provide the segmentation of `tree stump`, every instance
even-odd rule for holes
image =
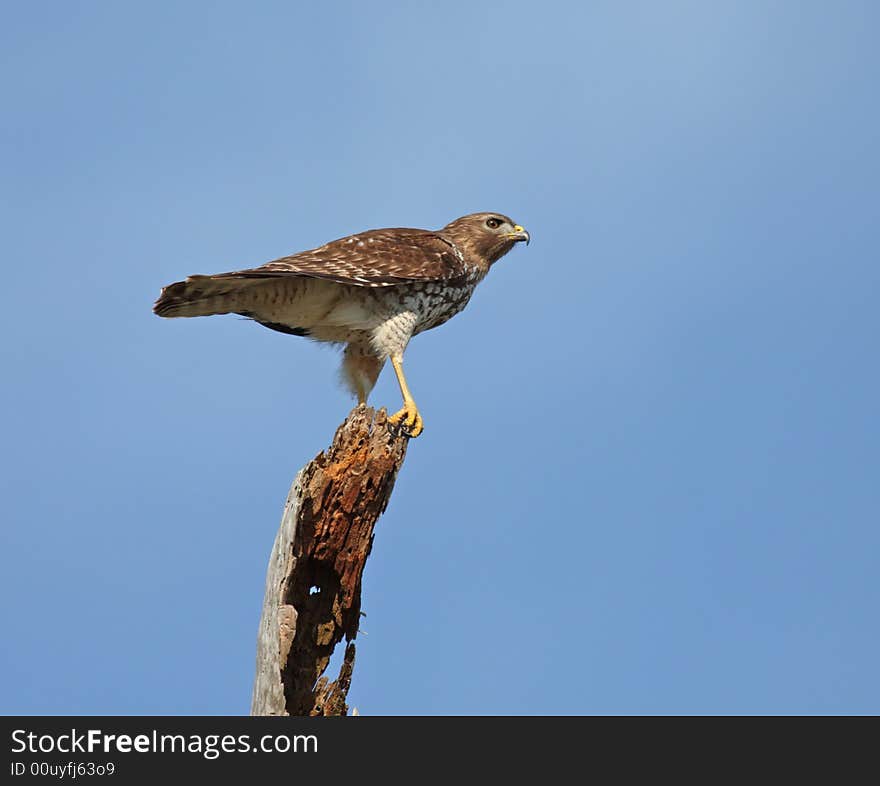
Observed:
[[[255,681],[250,715],[295,715],[300,716],[347,715],[347,695],[354,667],[356,637],[360,619],[362,574],[372,546],[375,523],[387,505],[407,449],[408,437],[388,425],[386,413],[361,405],[355,408],[336,432],[332,445],[299,471],[291,487],[269,561],[264,600],[258,636]],[[344,637],[348,642],[339,676],[331,682],[323,676],[336,646]]]

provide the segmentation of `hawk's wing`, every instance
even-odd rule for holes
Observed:
[[[315,249],[280,258],[256,268],[215,275],[213,279],[246,279],[293,276],[303,276],[328,280],[339,283],[370,287],[386,287],[410,282],[429,281],[442,281],[451,282],[466,276],[468,272],[461,254],[453,243],[436,233],[423,230],[399,228],[372,230],[333,241]]]

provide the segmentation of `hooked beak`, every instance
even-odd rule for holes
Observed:
[[[521,225],[515,225],[513,233],[509,233],[507,236],[515,242],[524,241],[528,245],[530,241],[530,235]]]

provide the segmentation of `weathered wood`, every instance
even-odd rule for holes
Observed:
[[[337,431],[331,446],[299,471],[290,490],[269,562],[257,647],[256,672],[250,715],[345,715],[348,711],[346,699],[352,676],[361,604],[361,583],[365,562],[370,553],[376,521],[387,506],[398,472],[404,461],[408,439],[387,424],[386,413],[362,405],[354,409]],[[349,641],[338,679],[330,683],[323,675],[334,649],[344,636]]]

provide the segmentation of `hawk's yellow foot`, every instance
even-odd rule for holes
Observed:
[[[389,423],[396,425],[402,425],[410,437],[414,438],[419,436],[423,430],[423,421],[416,404],[409,390],[403,370],[402,354],[393,354],[390,359],[399,384],[404,403],[404,408],[388,418]]]
[[[423,431],[423,420],[414,401],[411,400],[406,402],[401,410],[394,414],[388,417],[388,422],[394,425],[402,427],[407,433],[412,438],[418,437]]]

